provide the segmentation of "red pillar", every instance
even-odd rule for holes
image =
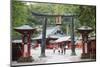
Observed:
[[[22,51],[22,56],[24,56],[24,35],[22,35],[22,48],[21,53]]]
[[[28,45],[27,43],[28,47],[28,56],[30,56],[31,52],[30,50],[31,48],[30,49],[31,45],[31,40],[30,35],[32,34],[28,34]]]
[[[85,53],[85,44],[84,39],[84,35],[82,35],[82,43],[83,47],[82,45],[83,53],[84,55]]]
[[[83,41],[83,55],[85,52],[85,43]]]

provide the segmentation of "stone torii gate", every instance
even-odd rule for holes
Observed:
[[[31,45],[30,47],[31,43],[31,35],[34,33],[35,29],[36,28],[33,28],[28,25],[22,25],[24,26],[16,27],[13,29],[18,32],[22,35],[22,47],[21,52],[22,52],[21,56],[18,60],[18,62],[32,62],[32,59],[33,61],[30,50]]]
[[[72,51],[71,55],[76,55],[75,50],[74,37],[74,17],[77,15],[55,15],[47,14],[43,14],[32,12],[32,15],[35,16],[39,16],[44,18],[43,28],[42,35],[42,40],[41,49],[41,53],[40,57],[45,57],[46,55],[45,56],[45,52],[46,38],[46,33],[47,19],[50,17],[61,17],[59,18],[66,17],[70,17],[72,22],[71,23],[71,36],[72,48],[71,47]]]

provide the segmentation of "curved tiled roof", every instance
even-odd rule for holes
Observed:
[[[54,34],[58,31],[56,30],[60,30],[61,32],[63,31],[59,29],[58,26],[54,26],[56,27],[48,27],[46,31],[46,38],[52,37],[51,38],[53,37],[54,39],[54,37],[57,38],[64,36],[66,35],[64,34],[59,34],[61,33]],[[39,34],[40,35],[34,38],[32,38],[33,40],[38,39],[42,39],[42,32]]]

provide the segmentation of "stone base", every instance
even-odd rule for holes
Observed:
[[[92,59],[96,59],[96,54],[90,54],[90,58]]]
[[[39,58],[43,58],[47,56],[44,55],[40,55],[42,56],[39,56]]]
[[[87,53],[82,53],[81,55],[81,59],[90,59],[90,55]]]
[[[30,57],[20,57],[17,62],[31,62],[35,60],[31,57],[33,56],[28,56]]]
[[[75,56],[76,54],[77,53],[73,52],[72,51],[71,56]]]

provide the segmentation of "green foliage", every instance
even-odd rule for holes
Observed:
[[[95,30],[96,22],[96,7],[94,6],[80,6],[78,10],[79,11],[79,15],[78,19],[79,19],[81,25],[85,25],[93,27]]]
[[[21,25],[26,24],[27,20],[27,13],[26,9],[27,9],[24,3],[17,1],[13,0],[12,3],[12,33],[13,31],[12,36],[13,38],[17,38],[21,36],[18,35],[21,35],[13,30],[15,26],[16,27],[21,26]]]
[[[27,9],[25,4],[21,2],[17,1],[12,1],[12,23],[13,27],[19,26],[25,24],[27,21],[27,15],[26,12],[27,14]]]
[[[76,14],[79,16],[75,17],[75,24],[74,22],[75,26],[75,29],[81,26],[86,25],[93,27],[95,30],[96,20],[96,7],[94,6],[89,6],[77,5],[73,5],[67,4],[69,5],[61,4],[54,4],[44,3],[46,4],[42,3],[31,3],[30,1],[28,5],[27,2],[22,2],[13,0],[12,3],[12,27],[16,27],[20,26],[24,24],[28,24],[33,27],[36,27],[38,25],[42,25],[43,21],[43,18],[41,17],[37,17],[32,15],[32,12],[47,14],[57,14],[61,15],[60,14],[64,15],[71,14]],[[70,21],[69,21],[70,19],[69,18],[65,18],[65,20],[63,17],[62,21],[65,23],[62,25],[62,28],[65,32],[67,27],[66,28],[66,24],[67,26],[71,25]],[[55,19],[54,17],[50,17],[49,19],[48,17],[48,25],[51,24],[55,24]],[[13,30],[12,37],[17,38],[17,37],[20,38],[19,34],[17,33]],[[36,32],[34,36],[36,36],[38,32]]]

